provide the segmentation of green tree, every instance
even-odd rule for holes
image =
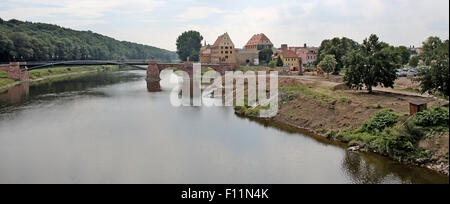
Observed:
[[[395,49],[399,56],[400,54],[401,58],[401,62],[403,66],[404,65],[408,64],[411,57],[411,52],[408,48],[404,46],[399,46],[401,47],[396,47]]]
[[[417,56],[413,56],[409,61],[409,66],[414,67],[412,68],[416,68],[418,66],[419,62],[419,57]]]
[[[178,38],[176,42],[177,49],[177,53],[180,59],[187,62],[188,57],[190,61],[197,61],[199,60],[199,56],[200,50],[202,46],[201,41],[202,43],[203,38],[199,32],[195,31],[189,31],[182,33]]]
[[[265,64],[269,63],[272,59],[273,52],[272,49],[264,49],[259,52],[259,60],[261,64]]]
[[[9,51],[13,50],[13,43],[4,33],[0,32],[0,60],[3,61],[7,61],[11,59]]]
[[[329,76],[329,73],[333,72],[335,70],[337,63],[337,62],[334,55],[326,55],[323,59],[319,64],[319,66],[323,71],[327,73],[327,76]]]
[[[270,69],[271,68],[275,68],[277,66],[277,62],[275,61],[271,61],[269,64]]]
[[[283,67],[284,66],[284,62],[282,60],[280,55],[277,60],[277,65],[276,63],[277,67]]]
[[[334,55],[337,62],[337,64],[334,71],[333,69],[333,74],[339,74],[339,72],[343,69],[344,65],[342,58],[343,57],[350,52],[358,49],[359,48],[359,44],[357,42],[345,37],[343,38],[334,38],[330,40],[324,40],[319,48],[318,54],[318,58],[316,60],[314,64],[316,66],[323,60],[326,55]]]
[[[344,77],[344,80],[347,86],[353,89],[361,90],[365,86],[369,93],[373,93],[373,88],[380,85],[384,87],[389,87],[393,88],[394,82],[397,78],[396,69],[400,68],[400,57],[394,48],[383,42],[379,42],[379,38],[375,35],[371,35],[369,38],[364,40],[360,50],[351,52],[344,57],[344,60],[346,68],[346,73]]]
[[[448,97],[449,95],[448,83],[449,73],[449,40],[439,46],[430,51],[434,53],[433,56],[433,60],[429,62],[431,63],[431,67],[427,68],[424,68],[419,71],[419,75],[418,80],[421,84],[421,89],[422,93],[427,92],[431,94],[435,92],[438,92]]]
[[[438,54],[439,49],[437,49],[443,45],[442,40],[438,37],[429,37],[424,43],[423,41],[422,53],[420,54],[420,58],[424,61],[427,66],[430,66],[433,60],[435,60],[439,57]]]

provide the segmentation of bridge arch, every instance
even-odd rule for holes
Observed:
[[[147,78],[149,79],[156,80],[160,80],[160,73],[165,69],[172,68],[176,68],[178,69],[187,72],[192,78],[193,72],[193,62],[178,63],[174,64],[164,63],[158,63],[155,61],[151,61],[153,62],[149,62],[147,72]],[[235,64],[201,64],[201,68],[210,68],[218,72],[222,75],[224,75],[226,71],[231,71],[239,65]]]

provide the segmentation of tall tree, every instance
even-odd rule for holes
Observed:
[[[199,56],[200,50],[202,46],[201,41],[202,43],[203,38],[199,32],[195,31],[189,31],[182,33],[178,38],[176,42],[177,49],[177,53],[180,59],[187,62],[188,57],[190,61],[197,61],[199,60]]]
[[[360,45],[356,42],[348,38],[343,37],[345,38],[334,38],[330,40],[324,40],[319,48],[318,57],[314,63],[316,66],[324,59],[326,55],[334,55],[337,62],[337,64],[334,71],[333,69],[333,74],[339,74],[339,72],[343,69],[344,65],[342,58],[343,57],[350,52],[358,49]]]
[[[272,49],[264,49],[259,52],[259,60],[261,64],[265,64],[269,63],[272,59],[273,52]]]
[[[403,66],[404,65],[408,64],[411,57],[411,52],[407,47],[403,46],[398,46],[400,47],[396,47],[395,49],[399,56],[400,54],[401,58],[401,62]]]
[[[337,64],[337,62],[334,55],[326,55],[323,60],[319,63],[319,67],[325,72],[327,73],[327,77],[330,75],[328,74],[334,71]]]
[[[438,37],[429,37],[424,43],[423,41],[422,53],[420,54],[420,58],[424,61],[427,66],[430,66],[433,60],[435,60],[439,57],[437,51],[438,53],[438,49],[442,44],[442,40]]]
[[[409,61],[409,66],[414,67],[412,68],[416,68],[418,66],[419,62],[419,57],[417,56],[413,56]]]
[[[279,67],[283,67],[284,65],[284,63],[282,59],[281,60],[281,56],[278,56],[277,63],[276,62],[278,68]]]
[[[344,81],[349,88],[361,90],[365,87],[371,94],[373,91],[373,87],[378,86],[389,87],[393,88],[394,82],[397,79],[396,70],[401,67],[401,58],[395,50],[396,49],[383,42],[379,42],[379,38],[375,35],[371,35],[369,38],[364,40],[360,50],[351,52],[344,57],[344,60],[346,68],[346,73],[344,77]]]
[[[431,63],[431,67],[424,68],[419,71],[419,75],[418,80],[421,84],[421,89],[422,93],[429,92],[427,93],[433,94],[434,92],[438,92],[448,97],[449,95],[448,83],[449,73],[449,40],[445,41],[445,42],[429,51],[433,53],[433,56],[432,60],[428,59]]]

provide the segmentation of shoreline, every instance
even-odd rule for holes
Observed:
[[[91,73],[98,72],[97,70],[93,70],[91,71],[87,71],[70,73],[53,75],[48,76],[40,78],[34,79],[30,79],[21,81],[17,81],[14,83],[1,87],[0,88],[0,93],[1,93],[5,92],[14,87],[23,83],[31,83],[36,82],[43,81],[56,78],[70,76],[77,75],[81,75]]]
[[[270,123],[277,123],[296,129],[298,133],[304,134],[309,137],[319,140],[326,141],[330,143],[340,147],[346,149],[346,151],[350,151],[351,146],[347,143],[343,141],[339,140],[335,138],[329,139],[322,133],[320,133],[310,128],[300,126],[290,122],[279,119],[281,118],[276,117],[268,119],[252,116],[248,116],[244,114],[235,111],[235,114],[240,117],[252,120],[262,121]],[[400,164],[408,166],[413,166],[423,168],[440,174],[449,177],[448,169],[446,170],[440,168],[439,164],[431,164],[423,165],[412,162],[407,162],[399,161],[389,157],[370,150],[359,150],[354,152],[368,153],[375,154],[382,157],[399,163]]]
[[[26,80],[19,81],[0,87],[0,93],[3,93],[14,87],[23,83],[30,83],[44,81],[52,79],[70,76],[74,76],[81,75],[103,71],[115,71],[128,70],[127,68],[123,68],[106,65],[107,66],[85,66],[63,67],[56,67],[47,69],[42,73],[39,71],[35,73],[35,77],[40,76],[37,78],[32,79],[31,75],[34,73],[31,70],[30,75],[30,79]],[[40,77],[41,74],[47,75]],[[73,71],[77,69],[79,71]]]
[[[332,83],[315,80],[309,80],[309,77],[284,77],[279,80],[279,109],[278,113],[275,117],[268,119],[259,118],[258,115],[260,107],[253,108],[247,107],[235,107],[235,113],[241,117],[258,120],[265,120],[286,125],[301,130],[301,133],[307,132],[315,138],[320,137],[327,141],[340,143],[342,147],[350,151],[370,152],[405,165],[421,167],[449,177],[448,158],[448,131],[440,132],[431,138],[424,138],[417,144],[417,148],[428,152],[428,156],[424,157],[415,157],[415,152],[410,152],[403,156],[394,156],[380,152],[367,145],[372,143],[370,142],[366,143],[365,137],[350,139],[340,137],[341,135],[346,136],[344,133],[351,133],[361,128],[364,122],[371,120],[376,113],[387,109],[391,109],[400,116],[396,122],[401,124],[410,118],[409,102],[416,100],[425,100],[428,104],[429,108],[443,106],[448,106],[448,102],[428,96],[426,97],[409,94],[390,92],[376,92],[373,94],[369,94],[363,91],[356,91],[343,88],[334,85],[339,83]],[[369,135],[372,138],[377,138],[377,134]],[[447,138],[447,142],[441,140]]]

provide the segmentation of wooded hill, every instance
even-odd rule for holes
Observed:
[[[50,24],[25,22],[14,20],[5,21],[0,18],[0,62],[19,61],[51,61],[74,60],[107,60],[138,59],[155,60],[167,62],[178,58],[175,52],[135,43],[115,40],[115,39],[88,31],[77,31]]]

